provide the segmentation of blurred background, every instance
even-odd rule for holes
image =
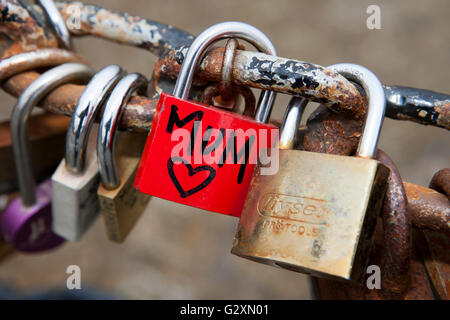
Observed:
[[[114,297],[144,299],[310,299],[312,294],[307,276],[247,261],[229,254],[238,219],[203,211],[153,198],[135,229],[122,246],[109,242],[104,231],[103,220],[99,219],[79,243],[68,243],[49,253],[34,255],[15,254],[0,263],[0,284],[10,286],[19,294],[27,294],[46,289],[66,289],[66,267],[75,264],[81,267],[81,284],[83,289],[93,289]],[[306,61],[326,66],[341,62],[351,62],[363,65],[372,70],[384,84],[409,86],[449,93],[450,27],[450,0],[359,1],[289,1],[251,0],[205,1],[155,0],[149,1],[89,0],[84,2],[174,25],[195,35],[215,23],[231,20],[243,21],[259,28],[272,40],[280,56]],[[410,122],[385,119],[379,147],[388,153],[396,163],[404,180],[426,186],[435,172],[450,165],[450,133],[443,129],[427,127]],[[155,59],[149,52],[93,38],[74,38],[75,49],[97,69],[112,63],[120,64],[130,72],[139,71],[150,77]],[[366,28],[367,6],[375,3],[381,7],[381,30],[370,30]],[[8,118],[15,100],[2,91],[0,95],[0,116],[2,120]],[[281,118],[288,101],[288,96],[279,94],[272,117]]]

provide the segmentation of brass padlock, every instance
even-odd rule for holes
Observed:
[[[233,254],[266,264],[316,276],[361,281],[366,273],[365,269],[368,261],[376,218],[381,210],[389,169],[373,159],[384,116],[385,98],[381,83],[372,72],[361,66],[350,64],[337,64],[329,68],[358,83],[365,89],[369,102],[365,125],[356,156],[352,157],[291,150],[305,102],[293,97],[286,113],[280,139],[279,162],[279,171],[274,175],[260,175],[261,165],[255,170],[234,241],[232,249]]]
[[[106,103],[101,123],[100,122],[97,144],[97,154],[100,173],[102,183],[97,192],[100,201],[100,205],[108,237],[112,241],[123,242],[138,220],[150,199],[150,196],[139,192],[134,188],[133,182],[139,163],[141,153],[145,144],[146,134],[123,132],[118,150],[117,164],[114,156],[115,134],[123,108],[126,104],[135,90],[145,94],[147,80],[143,76],[137,73],[132,73],[121,79],[112,92]]]
[[[118,65],[109,65],[98,72],[89,82],[78,102],[68,129],[66,138],[65,159],[63,159],[52,177],[52,197],[53,231],[67,240],[78,241],[98,215],[100,209],[97,192],[100,181],[96,151],[96,135],[89,135],[96,117],[107,97],[124,72]]]

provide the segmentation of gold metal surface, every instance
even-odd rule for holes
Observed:
[[[120,180],[120,185],[116,188],[111,190],[105,189],[101,183],[97,192],[99,198],[101,211],[103,216],[106,230],[109,240],[116,242],[123,242],[136,224],[150,200],[151,196],[139,192],[135,189],[133,184],[136,172],[140,159],[140,153],[142,152],[145,141],[146,134],[124,133],[119,146],[118,154],[116,158]]]
[[[246,200],[231,252],[239,256],[274,266],[317,276],[355,280],[360,281],[365,273],[365,269],[370,250],[372,236],[377,214],[380,212],[389,170],[385,166],[374,160],[315,153],[295,150],[280,150],[280,169],[276,175],[260,175],[259,166],[255,171]]]

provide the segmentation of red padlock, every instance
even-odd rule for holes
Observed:
[[[270,149],[278,140],[278,128],[266,122],[270,115],[275,96],[274,92],[263,91],[255,119],[196,102],[187,100],[195,69],[205,51],[212,43],[225,38],[234,37],[249,41],[259,50],[275,56],[276,52],[270,41],[261,31],[247,24],[238,22],[226,22],[212,26],[199,35],[188,50],[175,86],[173,95],[162,93],[136,176],[135,187],[141,192],[176,202],[214,212],[240,217],[243,205],[256,162],[261,149]]]

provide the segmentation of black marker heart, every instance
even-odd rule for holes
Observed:
[[[212,182],[216,175],[216,171],[213,167],[205,165],[194,168],[184,159],[176,156],[169,159],[167,163],[168,172],[170,177],[172,181],[179,193],[182,198],[185,198],[203,189]],[[174,161],[181,162],[187,167],[189,172],[189,176],[192,176],[197,173],[203,171],[209,171],[210,173],[206,179],[199,185],[189,190],[185,191],[180,184],[175,174],[173,169]]]

